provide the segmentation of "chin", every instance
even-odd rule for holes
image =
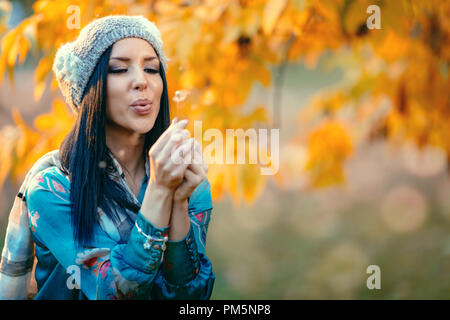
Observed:
[[[137,133],[141,134],[145,134],[149,132],[154,127],[155,121],[154,119],[153,121],[150,119],[146,121],[147,122],[141,125],[137,124],[136,123],[133,127],[133,130]]]

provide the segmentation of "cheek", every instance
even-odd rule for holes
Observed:
[[[155,91],[155,99],[157,99],[157,103],[156,104],[157,108],[156,113],[156,117],[159,113],[161,108],[161,101],[163,89],[163,85],[162,80],[160,80],[161,82],[158,86]]]
[[[110,78],[108,78],[107,85],[107,114],[108,118],[115,117],[113,116],[121,112],[118,110],[121,104],[121,100],[122,100],[124,96],[123,91],[123,87],[118,79]]]
[[[107,82],[107,101],[112,101],[110,100],[115,99],[118,97],[123,96],[122,92],[120,91],[123,91],[123,85],[122,85],[120,80],[116,78],[112,77],[108,77]]]
[[[156,83],[156,84],[153,88],[153,90],[155,94],[154,99],[157,99],[158,104],[157,102],[156,107],[157,105],[156,115],[158,115],[161,108],[161,101],[163,90],[163,82],[160,76],[159,79]]]
[[[153,82],[152,90],[155,94],[155,99],[156,97],[160,99],[162,95],[163,89],[163,82],[161,77],[159,76],[155,79],[152,80]]]
[[[160,96],[162,94],[163,88],[163,82],[161,78],[159,80],[159,86]]]

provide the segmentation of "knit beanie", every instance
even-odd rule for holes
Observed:
[[[164,56],[163,45],[160,32],[154,23],[143,16],[112,15],[94,20],[83,28],[75,41],[64,44],[57,51],[53,65],[53,70],[60,89],[66,101],[75,113],[80,107],[84,91],[101,55],[106,51],[106,49],[117,41],[124,38],[133,37],[144,39],[150,43],[158,56],[162,66],[166,71],[168,59]]]

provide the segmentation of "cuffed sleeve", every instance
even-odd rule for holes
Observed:
[[[215,276],[212,269],[212,265],[205,252],[206,240],[206,236],[212,210],[212,202],[209,182],[207,179],[200,183],[188,199],[188,212],[190,220],[190,230],[186,238],[180,241],[168,243],[168,248],[164,256],[163,265],[155,279],[155,284],[152,290],[152,297],[155,299],[198,299],[205,300],[210,298],[213,288],[215,280]]]
[[[164,276],[161,268],[155,280],[155,283],[152,290],[152,298],[155,299],[199,300],[206,300],[210,298],[213,288],[215,280],[215,276],[213,272],[211,263],[205,255],[199,253],[199,272],[192,280],[184,284],[179,285],[170,283],[168,281]]]
[[[163,237],[167,237],[168,228],[157,228],[142,216],[141,212],[139,211],[135,225],[130,235],[129,241],[124,247],[123,253],[127,258],[129,265],[136,269],[146,273],[150,273],[159,268],[166,241]]]
[[[163,265],[163,272],[164,276],[169,283],[176,285],[182,285],[187,283],[193,279],[199,272],[199,257],[192,227],[191,228],[184,240],[176,241],[167,241],[167,250],[164,256]]]

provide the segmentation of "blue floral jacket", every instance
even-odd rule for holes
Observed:
[[[215,278],[211,264],[205,253],[206,236],[212,209],[212,204],[209,181],[205,180],[197,187],[188,199],[191,228],[185,239],[176,242],[168,241],[165,246],[160,241],[148,242],[148,237],[161,238],[168,234],[168,228],[157,228],[147,221],[139,210],[132,225],[125,218],[118,224],[113,222],[100,210],[99,218],[94,230],[94,240],[92,246],[77,249],[74,244],[73,229],[70,220],[70,182],[57,165],[42,171],[31,180],[24,193],[27,202],[29,219],[37,260],[35,275],[38,291],[34,299],[209,299],[212,291]],[[148,158],[146,165],[146,175],[143,179],[137,199],[126,184],[123,173],[116,159],[117,178],[141,205],[149,179]]]

